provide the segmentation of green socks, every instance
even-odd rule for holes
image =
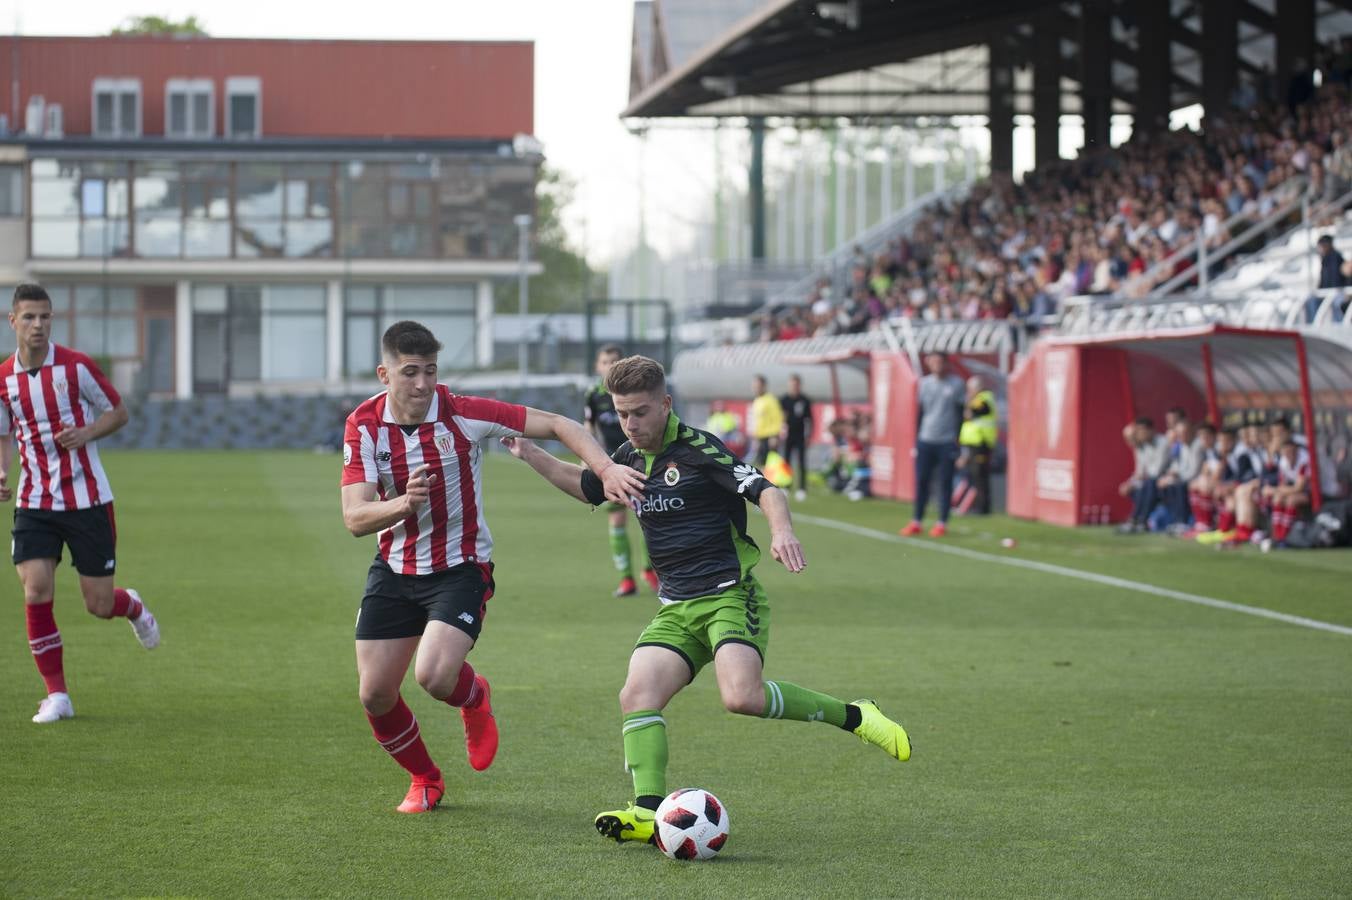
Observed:
[[[779,681],[765,681],[764,686],[767,703],[761,717],[802,721],[823,721],[837,727],[844,727],[846,722],[847,706],[845,702],[830,696],[807,689],[791,683]]]
[[[641,797],[648,795],[664,796],[666,792],[665,774],[668,761],[668,747],[665,721],[659,710],[642,710],[625,715],[623,722],[623,741],[626,769],[632,774],[635,796]]]
[[[626,525],[619,526],[611,525],[609,529],[609,539],[612,556],[615,567],[622,577],[632,577],[633,573],[631,564],[630,543]]]

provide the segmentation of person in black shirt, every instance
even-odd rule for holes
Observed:
[[[663,708],[706,664],[713,662],[723,704],[731,712],[755,717],[827,722],[859,736],[903,762],[912,753],[905,729],[882,714],[874,702],[862,699],[850,703],[783,681],[763,681],[763,660],[768,644],[769,604],[753,572],[761,552],[747,531],[746,500],[760,505],[771,528],[771,556],[794,574],[805,569],[804,551],[793,530],[786,496],[754,466],[736,459],[714,435],[684,424],[673,412],[661,365],[639,355],[613,363],[605,379],[628,440],[611,457],[617,463],[636,469],[647,477],[642,500],[633,503],[661,584],[659,613],[639,637],[620,696],[626,764],[633,777],[635,800],[627,808],[600,813],[594,822],[601,835],[620,841],[652,841],[654,811],[666,794],[667,739]],[[604,501],[599,481],[576,465],[563,462],[522,437],[502,442],[561,491],[595,506]]]
[[[798,488],[794,497],[800,501],[806,499],[807,475],[807,445],[812,433],[813,418],[810,399],[803,394],[801,388],[801,378],[796,374],[791,374],[788,383],[788,391],[779,399],[785,418],[785,458],[798,477]]]
[[[588,389],[584,399],[584,421],[595,437],[610,453],[614,453],[626,440],[610,394],[605,387],[605,376],[611,365],[624,355],[618,344],[606,344],[599,349],[595,364],[598,381]],[[614,566],[621,576],[621,580],[613,595],[619,597],[636,596],[638,591],[633,571],[633,563],[627,525],[626,507],[621,504],[607,502],[610,550]],[[642,571],[642,577],[654,591],[658,590],[658,580],[649,560]]]

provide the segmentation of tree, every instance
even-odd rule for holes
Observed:
[[[529,309],[530,313],[581,312],[583,300],[592,294],[595,275],[582,253],[571,244],[562,219],[564,210],[572,202],[575,184],[567,175],[547,166],[541,166],[537,183],[535,221],[535,242],[532,252],[533,259],[542,265],[543,273],[530,278],[528,287]],[[507,314],[517,313],[519,304],[517,280],[513,278],[499,281],[494,292],[497,312]]]
[[[130,16],[110,33],[115,36],[153,35],[183,37],[204,37],[208,36],[203,23],[194,15],[190,15],[181,21],[175,21],[165,16],[150,15],[146,16]]]

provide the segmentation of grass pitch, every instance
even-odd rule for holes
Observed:
[[[487,460],[486,511],[495,535],[498,591],[473,663],[491,678],[504,747],[486,774],[467,768],[458,716],[408,683],[405,694],[448,781],[447,802],[432,816],[394,814],[408,780],[374,743],[356,698],[351,627],[374,540],[350,538],[339,521],[336,456],[234,453],[107,453],[120,527],[119,583],[138,587],[161,621],[165,643],[151,654],[140,649],[124,622],[100,622],[83,613],[70,567],[61,566],[56,610],[77,719],[45,727],[28,722],[43,690],[26,648],[18,580],[0,578],[0,896],[557,896],[587,893],[699,896],[1330,896],[1352,892],[1352,637],[895,544],[800,523],[810,569],[793,578],[767,559],[759,569],[774,611],[768,674],[845,697],[871,696],[911,730],[917,754],[904,766],[827,725],[746,720],[722,712],[708,672],[670,706],[671,784],[708,787],[730,808],[731,841],[712,864],[675,864],[649,848],[602,842],[590,826],[595,812],[627,801],[616,697],[632,642],[655,608],[654,598],[614,600],[603,517],[564,497],[501,453]],[[957,521],[950,544],[1044,561],[1352,626],[1352,553],[1217,553],[1158,538],[1121,538],[994,519]],[[904,520],[902,506],[814,496],[796,509],[892,533]]]

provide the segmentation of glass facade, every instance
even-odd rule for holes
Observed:
[[[345,374],[351,377],[368,377],[374,372],[380,360],[380,339],[386,328],[400,320],[413,319],[427,326],[443,345],[438,359],[439,367],[444,370],[463,370],[475,366],[476,312],[475,287],[469,284],[445,285],[352,285],[347,288],[345,304]]]
[[[31,256],[35,258],[243,259],[268,258],[482,260],[514,260],[517,252],[515,215],[534,212],[535,165],[532,161],[482,156],[446,156],[415,162],[336,160],[328,162],[203,162],[180,160],[111,161],[35,158],[30,168]]]

